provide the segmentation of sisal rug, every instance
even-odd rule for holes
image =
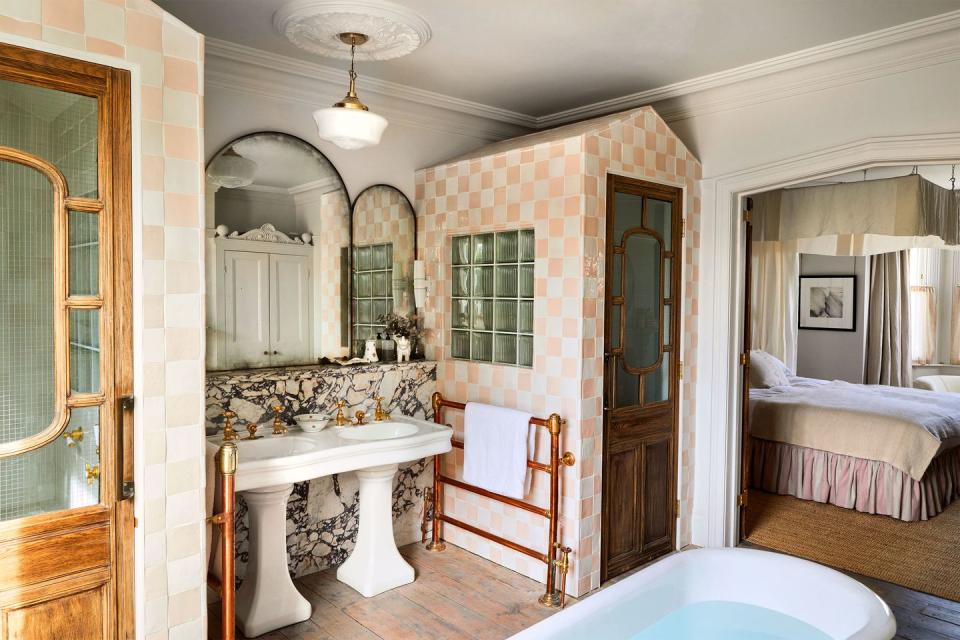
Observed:
[[[839,569],[871,577],[955,601],[960,601],[960,500],[956,501],[939,515],[927,521],[907,523],[889,517],[867,514],[834,506],[751,490],[747,512],[747,540],[751,543],[818,562]]]

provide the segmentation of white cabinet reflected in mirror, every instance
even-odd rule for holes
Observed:
[[[309,143],[287,134],[267,132],[240,137],[222,148],[207,165],[207,344],[208,370],[223,370],[311,364],[322,358],[336,358],[349,355],[351,340],[349,290],[351,230],[349,197],[340,175],[327,158]]]
[[[395,348],[382,319],[384,315],[392,312],[404,316],[412,316],[415,312],[413,286],[413,266],[416,250],[416,222],[414,210],[406,196],[394,187],[386,185],[374,185],[361,192],[354,202],[352,214],[353,264],[352,312],[353,316],[354,355],[363,355],[365,342],[370,339],[378,340],[382,358],[389,360],[395,359]]]

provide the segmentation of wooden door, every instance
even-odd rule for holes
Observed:
[[[302,363],[311,361],[311,339],[310,266],[311,256],[305,255],[270,254],[270,336],[271,366]]]
[[[0,353],[0,560],[0,640],[134,638],[133,565],[132,444],[131,251],[130,84],[127,72],[0,43]]]
[[[676,453],[678,408],[679,350],[682,190],[610,174],[607,183],[607,217],[605,307],[604,439],[601,556],[601,581],[605,581],[674,549],[676,504]]]
[[[737,497],[740,539],[745,539],[750,533],[747,515],[752,455],[750,429],[750,354],[752,346],[752,214],[753,202],[751,198],[745,198],[743,212],[745,256],[744,271],[744,299],[742,333],[742,350],[740,358],[741,372],[741,413],[740,490]]]
[[[270,364],[270,253],[239,251],[224,251],[225,290],[224,325],[225,365],[229,368],[262,367]]]

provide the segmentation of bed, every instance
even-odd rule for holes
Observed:
[[[926,520],[938,514],[960,496],[960,395],[907,388],[855,384],[798,377],[787,373],[775,384],[750,390],[751,488],[910,521]]]

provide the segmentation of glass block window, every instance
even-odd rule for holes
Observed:
[[[456,236],[452,240],[452,310],[451,354],[453,358],[530,367],[533,363],[534,233],[532,229],[514,231]]]
[[[392,243],[379,244],[355,247],[354,252],[353,312],[354,322],[354,353],[362,353],[365,340],[377,337],[377,333],[385,333],[385,326],[377,319],[393,310],[392,280],[393,270],[393,248]]]

